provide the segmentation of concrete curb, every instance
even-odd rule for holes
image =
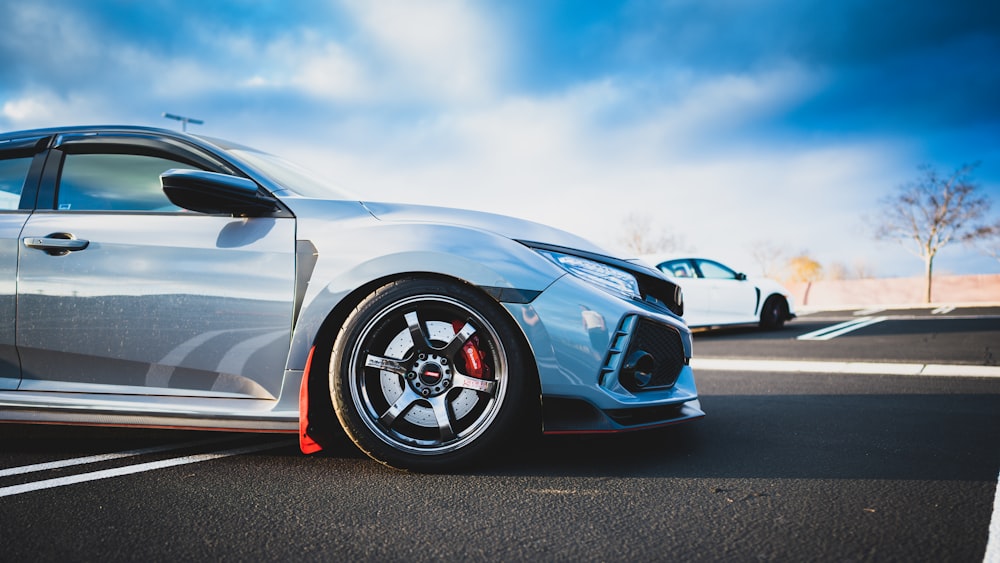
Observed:
[[[935,309],[943,307],[968,308],[986,308],[995,307],[1000,308],[1000,301],[996,302],[940,302],[913,304],[914,303],[892,303],[876,305],[866,304],[840,304],[832,306],[808,306],[796,308],[796,314],[802,316],[820,312],[829,311],[871,310],[878,308],[884,310],[908,310]]]

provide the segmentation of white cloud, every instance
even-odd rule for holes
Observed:
[[[503,58],[503,46],[496,23],[474,5],[456,1],[434,2],[357,2],[346,0],[347,22],[342,22],[345,34],[333,35],[323,21],[303,21],[301,26],[263,43],[257,38],[208,24],[187,30],[189,48],[173,49],[168,57],[151,43],[124,41],[112,30],[106,30],[85,10],[71,6],[58,9],[42,4],[17,4],[8,9],[16,33],[0,39],[0,45],[17,57],[31,60],[35,79],[48,90],[123,97],[137,103],[161,100],[191,100],[203,95],[218,95],[234,88],[299,92],[322,101],[358,103],[371,107],[376,104],[450,104],[482,101],[495,94]]]
[[[819,74],[794,65],[787,65],[756,73],[699,76],[683,72],[647,78],[641,83],[616,83],[615,87],[622,91],[623,104],[647,108],[641,116],[643,123],[634,123],[624,131],[647,150],[661,150],[684,151],[692,147],[701,148],[706,141],[714,145],[740,143],[745,136],[742,131],[770,120],[811,95],[822,86],[824,78]],[[646,99],[636,97],[649,90],[659,90],[661,95]]]
[[[282,37],[266,45],[256,54],[245,52],[237,43],[229,41],[223,42],[238,47],[233,55],[253,62],[249,67],[254,75],[239,82],[242,86],[254,88],[288,88],[298,90],[315,97],[338,101],[358,101],[369,97],[374,89],[363,64],[344,46],[313,31],[301,30],[296,33]]]
[[[62,92],[65,99],[91,97],[118,98],[117,104],[142,98],[191,96],[230,87],[233,78],[218,61],[209,62],[199,54],[186,54],[176,57],[164,57],[142,44],[123,42],[96,24],[87,11],[76,12],[74,5],[59,9],[41,4],[20,3],[11,8],[13,21],[8,28],[15,31],[15,36],[8,39],[17,57],[30,62],[31,82],[42,84],[42,90]]]
[[[5,101],[0,109],[0,118],[9,129],[19,129],[80,124],[90,124],[108,121],[112,113],[98,99],[85,95],[60,96],[48,90],[29,90],[12,99]]]
[[[91,30],[85,18],[75,16],[71,11],[54,8],[41,3],[16,2],[6,6],[8,21],[4,27],[4,36],[0,41],[0,45],[11,50],[11,55],[30,62],[41,72],[60,72],[76,75],[93,66],[94,62],[99,59],[103,43]],[[58,56],[51,55],[57,50]]]
[[[328,95],[335,98],[358,98],[367,91],[362,75],[363,71],[353,58],[339,46],[331,43],[319,50],[305,57],[293,82],[308,92],[319,95]]]
[[[296,90],[316,98],[337,102],[396,105],[418,103],[449,104],[484,101],[495,95],[503,68],[504,45],[498,32],[498,24],[471,4],[460,1],[406,1],[388,0],[366,1],[344,0],[340,3],[349,17],[350,32],[337,36],[324,29],[321,22],[309,22],[263,44],[250,41],[241,36],[201,30],[196,36],[236,63],[242,74],[231,81],[243,88]]]
[[[396,96],[402,93],[449,101],[475,101],[494,94],[503,67],[506,47],[499,32],[500,22],[479,10],[483,5],[459,0],[344,0],[343,4],[357,19],[367,37],[374,42],[375,49],[386,59],[389,74],[385,81],[405,89],[393,91]]]
[[[786,86],[795,82],[791,74],[771,74],[703,81],[637,119],[609,122],[603,118],[634,102],[634,84],[608,80],[587,84],[550,98],[512,97],[487,107],[459,107],[432,120],[382,132],[384,142],[377,153],[365,153],[341,146],[335,154],[312,152],[312,166],[324,168],[343,183],[370,198],[471,208],[523,217],[573,231],[614,250],[624,229],[622,223],[630,213],[645,214],[668,231],[682,236],[694,250],[736,261],[742,269],[754,268],[748,259],[751,244],[764,239],[795,252],[806,250],[822,262],[854,263],[858,256],[873,265],[890,262],[879,253],[896,250],[875,246],[858,210],[871,209],[880,194],[895,185],[901,157],[890,143],[825,142],[790,146],[760,142],[706,144],[705,138],[725,138],[726,127],[736,128],[763,112],[777,111],[795,97]],[[698,140],[699,151],[692,153],[684,144]]]
[[[882,273],[919,271],[920,265],[895,247],[873,244],[861,216],[913,169],[896,140],[813,138],[794,130],[788,143],[761,132],[762,125],[784,122],[780,116],[827,85],[828,76],[790,64],[752,73],[713,76],[668,69],[658,75],[594,77],[555,93],[536,95],[505,90],[506,53],[516,39],[479,4],[464,1],[340,0],[352,20],[339,23],[345,34],[334,36],[321,21],[306,21],[269,41],[215,27],[185,31],[195,49],[178,48],[170,58],[143,42],[118,44],[82,12],[60,12],[29,2],[13,7],[19,33],[0,41],[8,53],[12,44],[32,63],[32,75],[6,87],[7,99],[0,99],[0,124],[15,129],[76,123],[152,121],[163,126],[158,113],[226,98],[252,97],[254,91],[300,92],[313,98],[309,116],[293,105],[279,108],[282,132],[245,118],[239,108],[207,116],[218,134],[309,162],[367,197],[480,209],[528,218],[576,232],[614,249],[629,213],[644,213],[700,251],[740,260],[754,241],[768,240],[794,251],[807,250],[822,262],[854,263],[858,255]],[[319,122],[336,110],[336,131],[318,138]],[[423,113],[382,111],[403,105],[420,105]]]
[[[20,123],[51,119],[51,106],[45,103],[41,97],[27,97],[5,102],[2,109],[3,116],[15,123]]]

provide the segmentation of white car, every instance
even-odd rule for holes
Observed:
[[[642,259],[653,265],[682,288],[684,299],[684,318],[689,327],[707,327],[746,324],[756,324],[765,329],[776,329],[795,316],[792,296],[782,285],[771,279],[753,279],[717,261],[705,258],[660,254],[643,256]]]

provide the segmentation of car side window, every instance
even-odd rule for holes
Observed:
[[[736,279],[737,275],[736,272],[721,264],[715,262],[704,260],[702,260],[697,262],[703,277],[710,279]]]
[[[180,212],[181,208],[171,203],[162,190],[159,177],[161,173],[172,168],[191,168],[191,164],[153,156],[126,154],[66,154],[57,191],[56,209],[67,211],[92,211],[97,210],[163,212]]]
[[[32,161],[32,157],[0,159],[0,210],[14,210],[18,209],[21,196],[30,165]]]
[[[676,260],[662,263],[659,268],[670,276],[681,278],[693,278],[697,276],[690,262],[686,260]]]

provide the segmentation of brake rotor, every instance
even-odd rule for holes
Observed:
[[[451,410],[455,419],[460,419],[473,410],[479,401],[479,394],[469,388],[449,394]],[[383,370],[379,373],[382,392],[387,402],[391,405],[403,394],[404,386],[409,384],[404,378],[393,372]],[[405,359],[414,347],[409,330],[405,328],[395,336],[380,355],[387,358],[396,359]],[[426,321],[427,338],[437,346],[443,346],[454,338],[456,332],[451,323],[440,321]],[[437,428],[438,423],[432,408],[416,403],[402,418],[413,425],[430,428]]]

